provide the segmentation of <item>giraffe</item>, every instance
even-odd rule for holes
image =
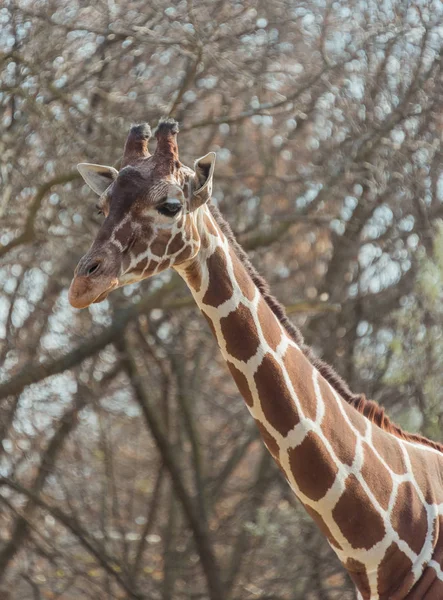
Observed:
[[[211,152],[195,161],[193,170],[180,162],[177,141],[178,123],[164,117],[156,129],[156,151],[151,155],[147,146],[152,132],[147,124],[133,126],[127,136],[120,172],[113,167],[84,163],[77,166],[86,183],[100,196],[98,207],[105,218],[91,247],[78,263],[69,291],[70,305],[79,309],[104,300],[113,289],[144,279],[171,267],[185,280],[201,312],[205,316],[233,378],[259,430],[265,444],[292,489],[328,541],[353,580],[360,600],[438,600],[443,599],[443,445],[404,431],[392,423],[381,408],[361,395],[353,394],[332,368],[315,357],[251,263],[211,200],[216,153]]]

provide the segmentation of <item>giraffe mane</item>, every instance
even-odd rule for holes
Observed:
[[[392,422],[385,412],[384,408],[373,401],[366,399],[365,394],[354,394],[345,382],[331,366],[316,356],[310,346],[306,344],[300,331],[289,319],[284,308],[275,297],[271,294],[269,285],[252,264],[247,254],[237,241],[229,224],[225,221],[217,207],[211,204],[209,207],[212,215],[231,245],[237,256],[242,263],[267,304],[279,320],[284,328],[310,362],[320,373],[338,394],[349,404],[370,421],[383,430],[407,441],[428,446],[443,453],[443,444],[436,442],[418,434],[407,432]]]

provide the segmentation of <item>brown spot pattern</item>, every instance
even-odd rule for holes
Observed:
[[[313,386],[312,377],[313,368],[302,352],[295,348],[290,346],[287,350],[283,359],[285,367],[287,371],[296,394],[298,398],[305,417],[315,420],[317,411],[317,400]]]
[[[160,261],[160,264],[159,271],[169,269],[175,261],[177,259],[171,259],[173,258],[162,261]]]
[[[398,533],[399,537],[407,543],[414,552],[419,553],[423,546],[427,532],[427,519],[426,510],[421,501],[413,485],[409,482],[402,482],[399,487],[394,508],[392,512],[391,521],[394,530]]]
[[[308,513],[315,522],[323,534],[329,541],[333,546],[340,550],[342,550],[341,546],[332,534],[329,528],[321,515],[313,508],[304,504],[304,507]]]
[[[276,441],[272,435],[267,431],[265,427],[260,421],[256,420],[256,423],[259,430],[262,438],[266,446],[273,457],[278,463],[281,468],[279,460],[279,447]]]
[[[406,449],[409,456],[414,477],[421,490],[424,495],[427,502],[439,504],[443,502],[443,483],[442,479],[443,469],[443,457],[429,452],[424,456],[422,451],[419,447],[406,445]]]
[[[349,558],[344,565],[357,588],[360,592],[364,600],[370,600],[371,596],[371,591],[368,577],[365,565],[357,560],[352,558]]]
[[[438,556],[435,560],[438,560],[439,564],[443,564],[443,515],[439,515],[436,525],[434,535],[434,539],[439,539],[440,544],[437,552]]]
[[[439,515],[439,516],[435,523],[434,532],[434,541],[438,539],[435,555],[437,560],[439,564],[443,566],[443,515]]]
[[[329,386],[323,378],[319,377],[319,386],[325,406],[325,414],[321,425],[322,431],[331,444],[336,455],[340,462],[349,466],[353,463],[355,456],[357,439],[355,434],[346,421],[342,414],[335,398]],[[339,400],[344,406],[344,401],[340,399]]]
[[[134,270],[134,274],[140,275],[148,265],[149,264],[149,260],[147,257],[146,259],[142,259],[139,263],[137,263],[136,267]],[[159,264],[155,261],[151,261],[156,265]]]
[[[203,314],[207,321],[214,336],[217,340],[217,336],[215,328],[213,323],[210,317],[204,312],[203,313]]]
[[[443,597],[443,582],[437,578],[437,573],[433,567],[426,567],[420,579],[413,587],[411,591],[407,596],[407,600],[441,600]],[[443,552],[442,541],[440,537],[434,552],[432,559],[439,565],[441,566],[443,561]],[[439,523],[438,532],[442,532],[443,522],[443,517],[439,516]]]
[[[175,264],[179,264],[182,262],[187,260],[191,256],[192,252],[192,248],[188,245],[180,252],[174,260]]]
[[[344,408],[349,420],[355,429],[363,436],[365,435],[367,427],[367,419],[361,414],[352,406],[345,402],[343,404]]]
[[[423,598],[423,600],[441,600],[443,597],[443,583],[440,579],[435,579],[432,585],[428,591],[425,596],[421,596],[420,598]],[[416,599],[419,600],[419,597],[420,596],[416,596]]]
[[[363,465],[360,472],[377,500],[384,509],[387,510],[389,504],[389,500],[392,492],[393,486],[392,478],[389,472],[380,461],[369,445],[365,442],[363,442]]]
[[[229,251],[232,262],[234,274],[236,280],[238,284],[241,289],[244,296],[250,301],[252,301],[254,297],[256,288],[245,268],[235,253],[231,248]],[[263,298],[259,300],[264,302]]]
[[[174,237],[170,244],[169,243],[168,252],[170,254],[174,254],[181,248],[183,244],[183,239],[181,231],[174,236]]]
[[[257,313],[261,329],[268,344],[275,352],[281,340],[281,334],[280,329],[275,321],[275,317],[268,305],[262,297],[260,297],[257,309]]]
[[[256,354],[260,342],[256,326],[251,311],[244,304],[240,303],[236,310],[232,312],[227,316],[220,319],[220,324],[223,336],[226,342],[227,350],[232,357],[245,362]]]
[[[203,303],[215,307],[219,306],[232,297],[233,291],[233,286],[226,270],[226,260],[223,253],[219,248],[207,259],[207,265],[209,273],[209,281],[208,288],[203,298]]]
[[[378,453],[395,473],[400,474],[404,474],[407,470],[399,441],[389,433],[385,432],[376,425],[372,425],[372,442],[375,449]]]
[[[206,231],[215,236],[218,236],[218,232],[213,223],[211,219],[205,214],[204,217],[204,222]]]
[[[378,567],[377,580],[377,586],[379,594],[383,598],[404,598],[404,595],[398,596],[392,594],[400,589],[412,567],[412,562],[399,548],[394,541],[389,547]]]
[[[345,490],[333,510],[333,517],[337,525],[340,529],[343,535],[354,548],[360,548],[368,550],[383,539],[385,532],[385,527],[381,516],[375,509],[363,488],[355,476],[352,473],[347,479],[345,483]]]
[[[197,292],[200,290],[202,281],[202,273],[201,268],[199,262],[196,260],[186,267],[185,271],[188,284]]]
[[[254,376],[264,415],[268,422],[283,436],[293,429],[299,422],[299,417],[297,413],[290,393],[284,382],[281,368],[271,355],[267,354],[258,368]]]
[[[302,493],[312,500],[317,501],[323,498],[334,482],[338,471],[337,467],[331,458],[324,444],[318,435],[311,431],[306,436],[302,443],[288,452],[291,470],[299,488]]]
[[[160,263],[161,262],[152,259],[146,264],[147,272],[152,271],[156,269]]]
[[[151,245],[150,249],[152,253],[156,256],[160,258],[164,256],[168,239],[166,236],[158,236]]]
[[[132,229],[131,222],[126,222],[123,226],[119,228],[115,235],[115,239],[116,239],[125,247],[132,235]]]
[[[253,399],[251,391],[247,379],[243,373],[234,366],[231,362],[227,361],[227,364],[233,378],[242,396],[245,400],[248,406],[253,407]]]
[[[431,567],[427,567],[420,578],[411,590],[407,597],[408,600],[422,600],[425,598],[428,600],[440,600],[443,596],[443,582],[436,579],[437,575],[435,570]]]
[[[210,239],[208,235],[207,236],[204,232],[200,239],[200,243],[202,248],[205,249],[209,248],[210,244]]]
[[[137,238],[134,244],[132,245],[131,250],[131,254],[135,257],[146,251],[149,245],[150,244],[146,241],[150,239],[148,236],[145,240],[144,236],[142,240],[141,240]]]

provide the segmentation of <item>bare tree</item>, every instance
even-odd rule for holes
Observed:
[[[442,105],[442,8],[430,0],[414,7],[398,0],[387,2],[277,0],[273,2],[142,2],[138,0],[74,4],[61,0],[6,0],[0,9],[0,130],[0,283],[0,503],[0,580],[12,599],[91,598],[277,600],[354,598],[354,592],[335,558],[267,458],[214,345],[180,280],[169,274],[112,294],[107,301],[79,313],[68,307],[67,288],[77,259],[85,250],[99,224],[91,196],[74,169],[78,161],[119,165],[121,146],[131,121],[155,121],[164,114],[180,120],[183,163],[215,149],[219,167],[213,196],[240,240],[318,353],[334,365],[354,389],[383,402],[398,420],[438,438],[441,418],[433,386],[440,375],[438,321],[421,274],[430,272],[437,290],[439,261],[432,257],[438,219],[443,216]],[[419,368],[413,372],[406,358],[421,343]],[[409,308],[414,309],[414,328],[406,329]],[[408,379],[395,376],[408,364]]]

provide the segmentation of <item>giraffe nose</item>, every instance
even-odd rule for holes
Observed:
[[[99,274],[103,263],[103,261],[94,257],[93,259],[82,261],[78,264],[75,274],[77,276],[90,277],[90,276]]]
[[[101,263],[96,261],[89,265],[89,266],[86,270],[86,275],[89,276],[95,273],[99,270],[100,266]]]

